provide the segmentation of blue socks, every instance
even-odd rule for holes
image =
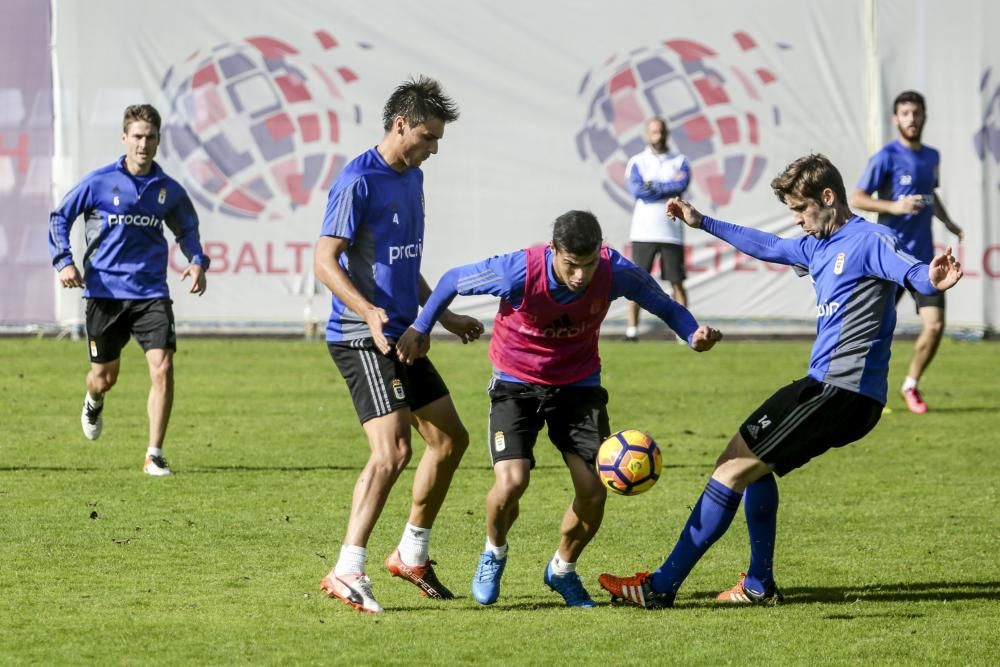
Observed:
[[[744,499],[744,507],[750,542],[750,563],[744,583],[744,587],[752,591],[764,594],[774,584],[773,575],[773,562],[776,534],[776,518],[779,501],[778,487],[774,475],[769,474],[745,488]]]
[[[651,576],[651,585],[654,590],[661,593],[676,593],[681,584],[701,557],[705,554],[712,544],[724,534],[730,525],[739,506],[742,496],[714,479],[710,479],[702,494],[694,507],[684,528],[673,550],[666,560]],[[773,529],[771,543],[773,548]],[[775,489],[775,504],[777,495]]]

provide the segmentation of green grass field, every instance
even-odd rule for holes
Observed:
[[[439,575],[460,597],[447,603],[427,600],[379,567],[406,522],[413,463],[398,485],[370,542],[370,569],[384,616],[361,615],[319,593],[318,584],[338,555],[353,481],[368,451],[342,383],[321,342],[258,340],[185,340],[176,358],[177,396],[165,453],[177,475],[155,480],[140,473],[146,437],[146,369],[136,345],[126,348],[119,385],[107,397],[104,436],[91,443],[80,434],[79,413],[87,362],[83,342],[0,338],[0,664],[534,664],[811,664],[996,664],[1000,629],[1000,423],[996,374],[1000,364],[1000,345],[946,340],[922,388],[933,411],[923,416],[909,415],[894,392],[881,424],[865,441],[828,454],[782,480],[776,572],[788,603],[778,608],[720,609],[709,598],[734,583],[748,556],[743,515],[693,572],[672,609],[655,612],[610,606],[595,580],[600,571],[627,573],[656,567],[671,546],[722,448],[741,420],[778,386],[805,374],[808,342],[727,342],[701,356],[670,342],[602,343],[612,427],[647,429],[663,447],[665,467],[660,483],[643,497],[610,497],[604,526],[578,567],[599,608],[569,610],[542,583],[543,568],[557,546],[559,521],[570,496],[568,475],[554,449],[541,439],[537,464],[514,531],[500,601],[480,609],[467,591],[484,539],[484,495],[493,481],[485,444],[489,367],[484,346],[435,342],[431,355],[450,386],[473,440],[434,532],[432,551]],[[897,387],[912,343],[897,343],[890,385]]]

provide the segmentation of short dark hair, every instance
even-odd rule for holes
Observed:
[[[133,122],[138,121],[143,121],[147,122],[155,128],[159,135],[161,127],[161,117],[158,111],[152,105],[146,104],[139,104],[137,105],[131,105],[126,108],[123,115],[123,132],[127,133],[129,125]]]
[[[906,90],[901,93],[895,98],[893,106],[893,114],[895,115],[899,105],[906,103],[911,103],[917,105],[922,111],[926,112],[926,106],[924,96],[917,92],[912,90]]]
[[[439,83],[434,79],[421,75],[416,80],[412,78],[396,87],[384,106],[383,115],[384,130],[389,132],[396,117],[402,116],[411,128],[425,122],[430,118],[437,118],[448,124],[459,117],[459,109],[452,99],[445,95]]]
[[[846,189],[841,174],[828,158],[821,154],[811,154],[797,159],[787,166],[783,172],[772,180],[771,187],[778,199],[784,204],[787,195],[820,201],[822,192],[826,188],[830,188],[837,197],[840,203],[846,205],[847,201]]]
[[[578,256],[588,255],[599,249],[603,241],[603,234],[597,218],[590,211],[571,210],[559,216],[554,222],[552,241],[555,249]]]

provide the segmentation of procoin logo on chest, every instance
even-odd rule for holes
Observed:
[[[402,260],[417,259],[422,256],[422,239],[414,243],[389,247],[389,264],[392,265],[395,261]]]
[[[154,216],[145,215],[119,214],[110,214],[108,217],[108,224],[112,226],[117,225],[139,226],[146,227],[161,227],[163,220]]]

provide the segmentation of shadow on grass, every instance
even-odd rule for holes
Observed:
[[[933,601],[982,600],[1000,600],[1000,581],[974,582],[970,581],[939,582],[904,582],[841,587],[812,587],[782,588],[785,604],[825,603],[830,604],[852,604],[858,602],[910,602]],[[696,606],[715,606],[711,600],[718,592],[701,591],[690,594],[696,598],[708,598],[708,603],[694,602]],[[829,618],[841,618],[841,614]],[[854,615],[842,615],[853,619]]]
[[[1000,600],[1000,581],[974,582],[957,582],[923,582],[884,584],[856,587],[816,587],[782,588],[785,598],[783,606],[819,603],[849,605],[859,602],[902,602],[980,600]],[[567,608],[554,593],[552,599],[540,599],[538,595],[504,595],[493,605],[476,605],[471,608],[486,613],[496,613]],[[720,603],[713,601],[717,591],[697,591],[679,599],[677,608],[655,612],[670,614],[686,609],[741,610],[746,606]],[[425,601],[392,605],[386,609],[393,612],[468,611],[472,597],[460,594],[453,600],[429,604]],[[923,618],[925,614],[911,612],[897,613],[882,611],[859,611],[855,613],[833,613],[822,616],[824,620],[856,620],[876,618]],[[640,611],[635,607],[619,603],[610,603],[605,596],[598,594],[595,598],[598,607],[612,607]]]
[[[536,596],[527,596],[502,597],[493,605],[480,605],[476,602],[471,609],[483,611],[478,613],[499,613],[515,611],[522,611],[567,608],[565,603],[557,597],[551,600],[539,600]],[[443,611],[457,609],[468,612],[470,604],[474,599],[470,596],[460,596],[453,600],[436,602],[432,605],[426,604],[414,604],[392,605],[391,611],[418,611],[422,613],[430,610]],[[520,597],[523,601],[516,601]],[[387,612],[391,609],[386,606]],[[598,607],[602,603],[598,601]]]

